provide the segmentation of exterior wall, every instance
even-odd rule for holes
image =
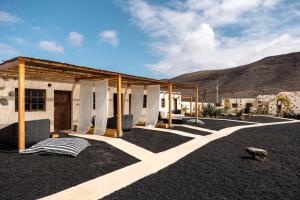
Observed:
[[[159,110],[162,114],[163,112],[164,117],[166,117],[169,111],[169,96],[168,92],[164,91],[161,91],[160,94],[160,101]],[[182,106],[181,98],[181,94],[176,92],[172,93],[172,102],[173,100],[172,106],[172,110],[176,109],[175,108],[174,101],[174,99],[177,99],[177,109],[180,110],[181,110]],[[165,99],[165,107],[162,107],[162,99]]]
[[[25,80],[25,88],[32,89],[41,89],[46,90],[46,111],[39,111],[25,112],[25,120],[50,119],[51,125],[51,131],[54,131],[54,90],[70,91],[72,95],[72,106],[71,117],[72,115],[71,126],[72,128],[78,124],[79,101],[80,89],[80,85],[77,83],[65,83],[55,82],[41,81]],[[0,98],[7,99],[9,104],[6,106],[0,104],[0,127],[9,124],[14,123],[18,121],[18,112],[15,111],[15,89],[18,88],[18,80],[12,79],[7,79],[2,81],[0,89]],[[129,95],[131,92],[131,88],[122,88],[123,100],[123,114],[130,114],[129,107]],[[112,117],[114,112],[113,103],[113,97],[114,93],[117,93],[117,88],[110,85],[109,90],[109,110],[108,117]],[[164,92],[160,92],[160,111],[168,111],[168,94]],[[173,93],[172,96],[178,99],[178,109],[181,109],[181,97],[180,93]],[[146,108],[143,108],[142,118],[139,120],[144,121],[146,120]],[[161,108],[161,98],[166,98],[165,104],[166,102],[165,108]],[[146,90],[144,90],[144,94],[148,94]],[[2,80],[1,76],[0,80]],[[47,85],[51,84],[51,86]],[[172,109],[174,109],[174,105]]]
[[[54,131],[54,90],[70,91],[72,95],[72,110],[71,117],[72,115],[71,126],[73,127],[78,124],[79,100],[80,88],[79,84],[73,83],[67,83],[51,82],[39,81],[25,80],[25,88],[32,89],[41,89],[46,90],[46,111],[39,111],[25,112],[25,119],[27,120],[46,119],[50,119],[51,125],[51,131]],[[0,126],[13,123],[18,121],[18,112],[15,111],[15,96],[14,94],[15,88],[18,88],[18,80],[10,79],[4,81],[5,88],[2,90],[0,90],[0,98],[8,99],[8,105],[6,106],[0,105],[0,112],[4,114],[0,114]],[[123,98],[124,114],[129,114],[129,97],[130,89],[122,88]],[[114,87],[109,87],[109,117],[113,117],[113,94],[117,92],[117,89]],[[49,88],[48,84],[52,84]],[[14,95],[9,96],[10,93]]]
[[[230,102],[231,102],[232,108],[231,110],[240,109],[238,110],[243,109],[245,109],[246,105],[249,103],[253,104],[253,107],[251,107],[251,110],[256,110],[257,105],[256,100],[256,98],[229,98]],[[225,99],[222,99],[221,102],[221,106],[224,107],[225,101]],[[234,107],[233,104],[236,104],[237,106],[238,107]]]
[[[182,101],[182,108],[186,107],[184,108],[186,108],[186,113],[189,114],[190,114],[190,101]],[[195,111],[195,103],[193,100],[192,105],[192,113],[196,112]],[[202,102],[198,102],[198,108],[201,112],[202,108]],[[203,103],[204,107],[205,106],[210,103]]]
[[[77,115],[78,117],[79,95],[79,85],[75,84],[68,83],[49,82],[38,81],[31,81],[25,80],[25,88],[36,89],[41,89],[46,90],[46,111],[41,111],[25,112],[25,119],[27,120],[46,119],[50,119],[51,123],[51,131],[55,130],[54,129],[54,90],[58,90],[71,91],[72,93],[72,126],[78,122]],[[15,111],[15,88],[18,88],[18,80],[9,79],[4,81],[6,87],[2,90],[0,90],[0,98],[8,99],[8,105],[6,106],[0,105],[0,112],[2,113],[0,116],[0,125],[10,124],[18,121],[18,112]],[[51,87],[47,87],[49,83],[51,84]]]
[[[269,114],[276,115],[277,113],[277,101],[279,96],[281,95],[285,95],[290,99],[291,103],[291,111],[295,113],[296,114],[300,114],[300,91],[296,91],[294,92],[281,92],[277,95],[272,98],[272,99],[268,101],[268,110]]]
[[[268,95],[259,95],[255,98],[230,98],[231,103],[237,103],[238,107],[236,108],[240,109],[244,109],[247,103],[252,103],[253,105],[254,106],[250,109],[253,111],[261,111],[265,110],[268,114],[275,115],[277,114],[277,101],[279,96],[281,95],[285,95],[290,99],[291,103],[291,111],[295,113],[296,114],[300,114],[300,91],[294,91],[292,92],[281,92],[275,95],[276,94]],[[222,106],[224,106],[224,98],[221,102]]]

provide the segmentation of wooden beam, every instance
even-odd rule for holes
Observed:
[[[74,79],[93,79],[94,77],[97,79],[101,78],[106,79],[105,78],[121,76],[123,81],[129,84],[150,85],[156,84],[160,84],[161,88],[168,87],[168,83],[171,81],[159,80],[131,75],[114,72],[87,67],[64,63],[52,61],[38,59],[25,57],[19,57],[19,59],[25,60],[26,68],[26,75],[45,75],[49,77],[49,79],[53,78],[54,79],[59,80],[59,78]],[[0,64],[0,70],[16,67],[18,67],[19,63],[18,59],[10,60]],[[181,89],[192,89],[196,86],[190,84],[174,82],[172,82],[172,90]],[[18,75],[18,70],[15,70],[16,76]]]
[[[196,87],[195,92],[195,116],[196,118],[195,117],[196,121],[197,124],[199,116],[197,115],[199,115],[198,110],[198,96],[199,94],[198,87]]]
[[[19,60],[14,60],[16,61],[9,61],[5,62],[2,64],[0,64],[0,70],[7,69],[15,67],[18,67],[19,62],[17,61]]]
[[[122,96],[121,98],[122,90],[122,78],[119,74],[117,77],[117,127],[118,137],[122,137],[123,133],[122,126]]]
[[[169,82],[169,88],[168,86],[169,92],[169,106],[168,121],[168,126],[171,127],[172,127],[172,84],[173,83]]]
[[[25,148],[25,59],[19,58],[19,62],[18,81],[18,148],[19,152],[22,152]]]

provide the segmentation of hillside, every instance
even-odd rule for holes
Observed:
[[[211,70],[194,72],[181,75],[170,80],[185,83],[195,84],[199,86],[201,95],[205,88],[208,90],[208,101],[216,101],[216,85],[219,84],[219,94],[220,98],[227,97],[255,97],[260,94],[274,94],[283,91],[300,91],[300,52],[296,53],[293,53],[268,57],[253,63],[237,67],[220,70]],[[191,91],[184,91],[185,94],[189,94]]]

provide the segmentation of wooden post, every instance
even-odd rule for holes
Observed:
[[[21,58],[19,58],[18,77],[18,148],[19,152],[22,152],[25,148],[25,59]]]
[[[169,90],[169,106],[168,121],[168,126],[171,127],[172,127],[172,83],[169,82],[168,88]]]
[[[198,87],[196,87],[195,92],[195,113],[196,119],[195,117],[196,121],[197,123],[198,121],[198,117],[199,119],[198,112]]]
[[[117,77],[117,129],[118,137],[122,137],[123,133],[122,126],[122,99],[121,95],[122,91],[122,78],[119,74]]]

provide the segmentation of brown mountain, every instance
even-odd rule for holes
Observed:
[[[199,86],[201,95],[205,88],[208,90],[208,96],[207,101],[216,101],[216,86],[219,85],[219,98],[232,97],[255,97],[260,94],[276,94],[282,91],[300,91],[300,52],[296,53],[292,53],[281,55],[267,57],[263,59],[250,64],[221,70],[207,70],[184,74],[171,79],[172,81],[177,82],[194,84]],[[190,91],[182,91],[183,93],[190,94]]]

